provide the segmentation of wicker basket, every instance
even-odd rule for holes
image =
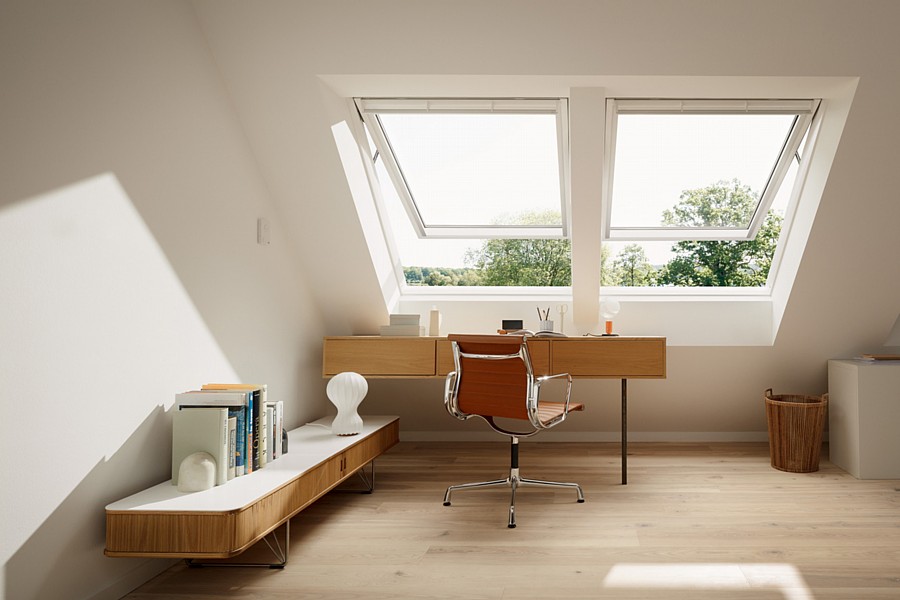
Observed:
[[[773,395],[771,388],[766,390],[765,397],[771,464],[773,468],[784,471],[802,473],[818,471],[828,397],[828,393],[821,396],[787,395]]]

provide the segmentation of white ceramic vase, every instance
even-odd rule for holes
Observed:
[[[337,414],[332,423],[332,432],[336,435],[356,435],[361,431],[363,422],[357,411],[358,407],[364,398],[368,390],[368,384],[363,376],[354,372],[342,372],[332,378],[327,385],[326,390],[327,396],[337,409]]]

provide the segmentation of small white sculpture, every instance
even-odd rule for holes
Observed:
[[[214,487],[216,476],[216,460],[208,452],[196,452],[185,457],[179,467],[177,488],[179,492],[184,493],[202,491]]]
[[[359,434],[364,422],[357,412],[358,407],[368,391],[368,384],[363,376],[354,372],[342,372],[331,379],[327,385],[326,392],[329,399],[337,408],[337,414],[332,424],[332,432],[339,436]]]

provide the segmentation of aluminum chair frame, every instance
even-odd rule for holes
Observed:
[[[518,337],[519,352],[508,354],[468,353],[460,350],[459,343],[451,337],[451,344],[455,370],[449,373],[445,381],[444,398],[445,409],[458,420],[467,420],[473,417],[480,417],[495,431],[510,438],[511,444],[509,473],[507,477],[488,481],[468,483],[448,486],[444,496],[444,506],[451,506],[451,493],[457,490],[504,486],[512,488],[508,516],[508,528],[516,528],[515,500],[517,488],[524,485],[531,486],[570,488],[576,491],[578,504],[585,502],[582,487],[576,483],[539,480],[522,477],[519,468],[519,438],[532,436],[544,430],[552,428],[565,420],[570,410],[572,376],[566,373],[535,377],[525,339],[520,336],[502,336],[504,342],[511,342]],[[522,432],[512,431],[496,423],[495,416],[463,412],[459,406],[460,383],[464,375],[461,359],[485,360],[489,361],[520,360],[524,363],[526,382],[525,404],[528,423],[532,430]],[[564,408],[561,413],[545,421],[540,418],[540,393],[543,382],[556,379],[566,379]],[[482,340],[497,336],[471,336]]]

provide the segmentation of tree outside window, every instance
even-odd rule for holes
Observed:
[[[743,241],[705,241],[687,240],[675,242],[672,247],[673,258],[661,265],[652,265],[640,243],[628,244],[613,257],[605,244],[601,251],[601,285],[631,287],[675,286],[686,287],[760,287],[765,286],[784,218],[770,211],[755,239]],[[467,268],[406,267],[404,271],[408,285],[443,286],[571,286],[571,242],[566,239],[488,239],[478,248],[467,252]],[[676,206],[663,213],[663,224],[684,227],[724,227],[731,223],[750,220],[757,204],[758,195],[737,180],[718,182],[702,188],[683,191]],[[523,222],[546,220],[546,214],[516,216]]]

